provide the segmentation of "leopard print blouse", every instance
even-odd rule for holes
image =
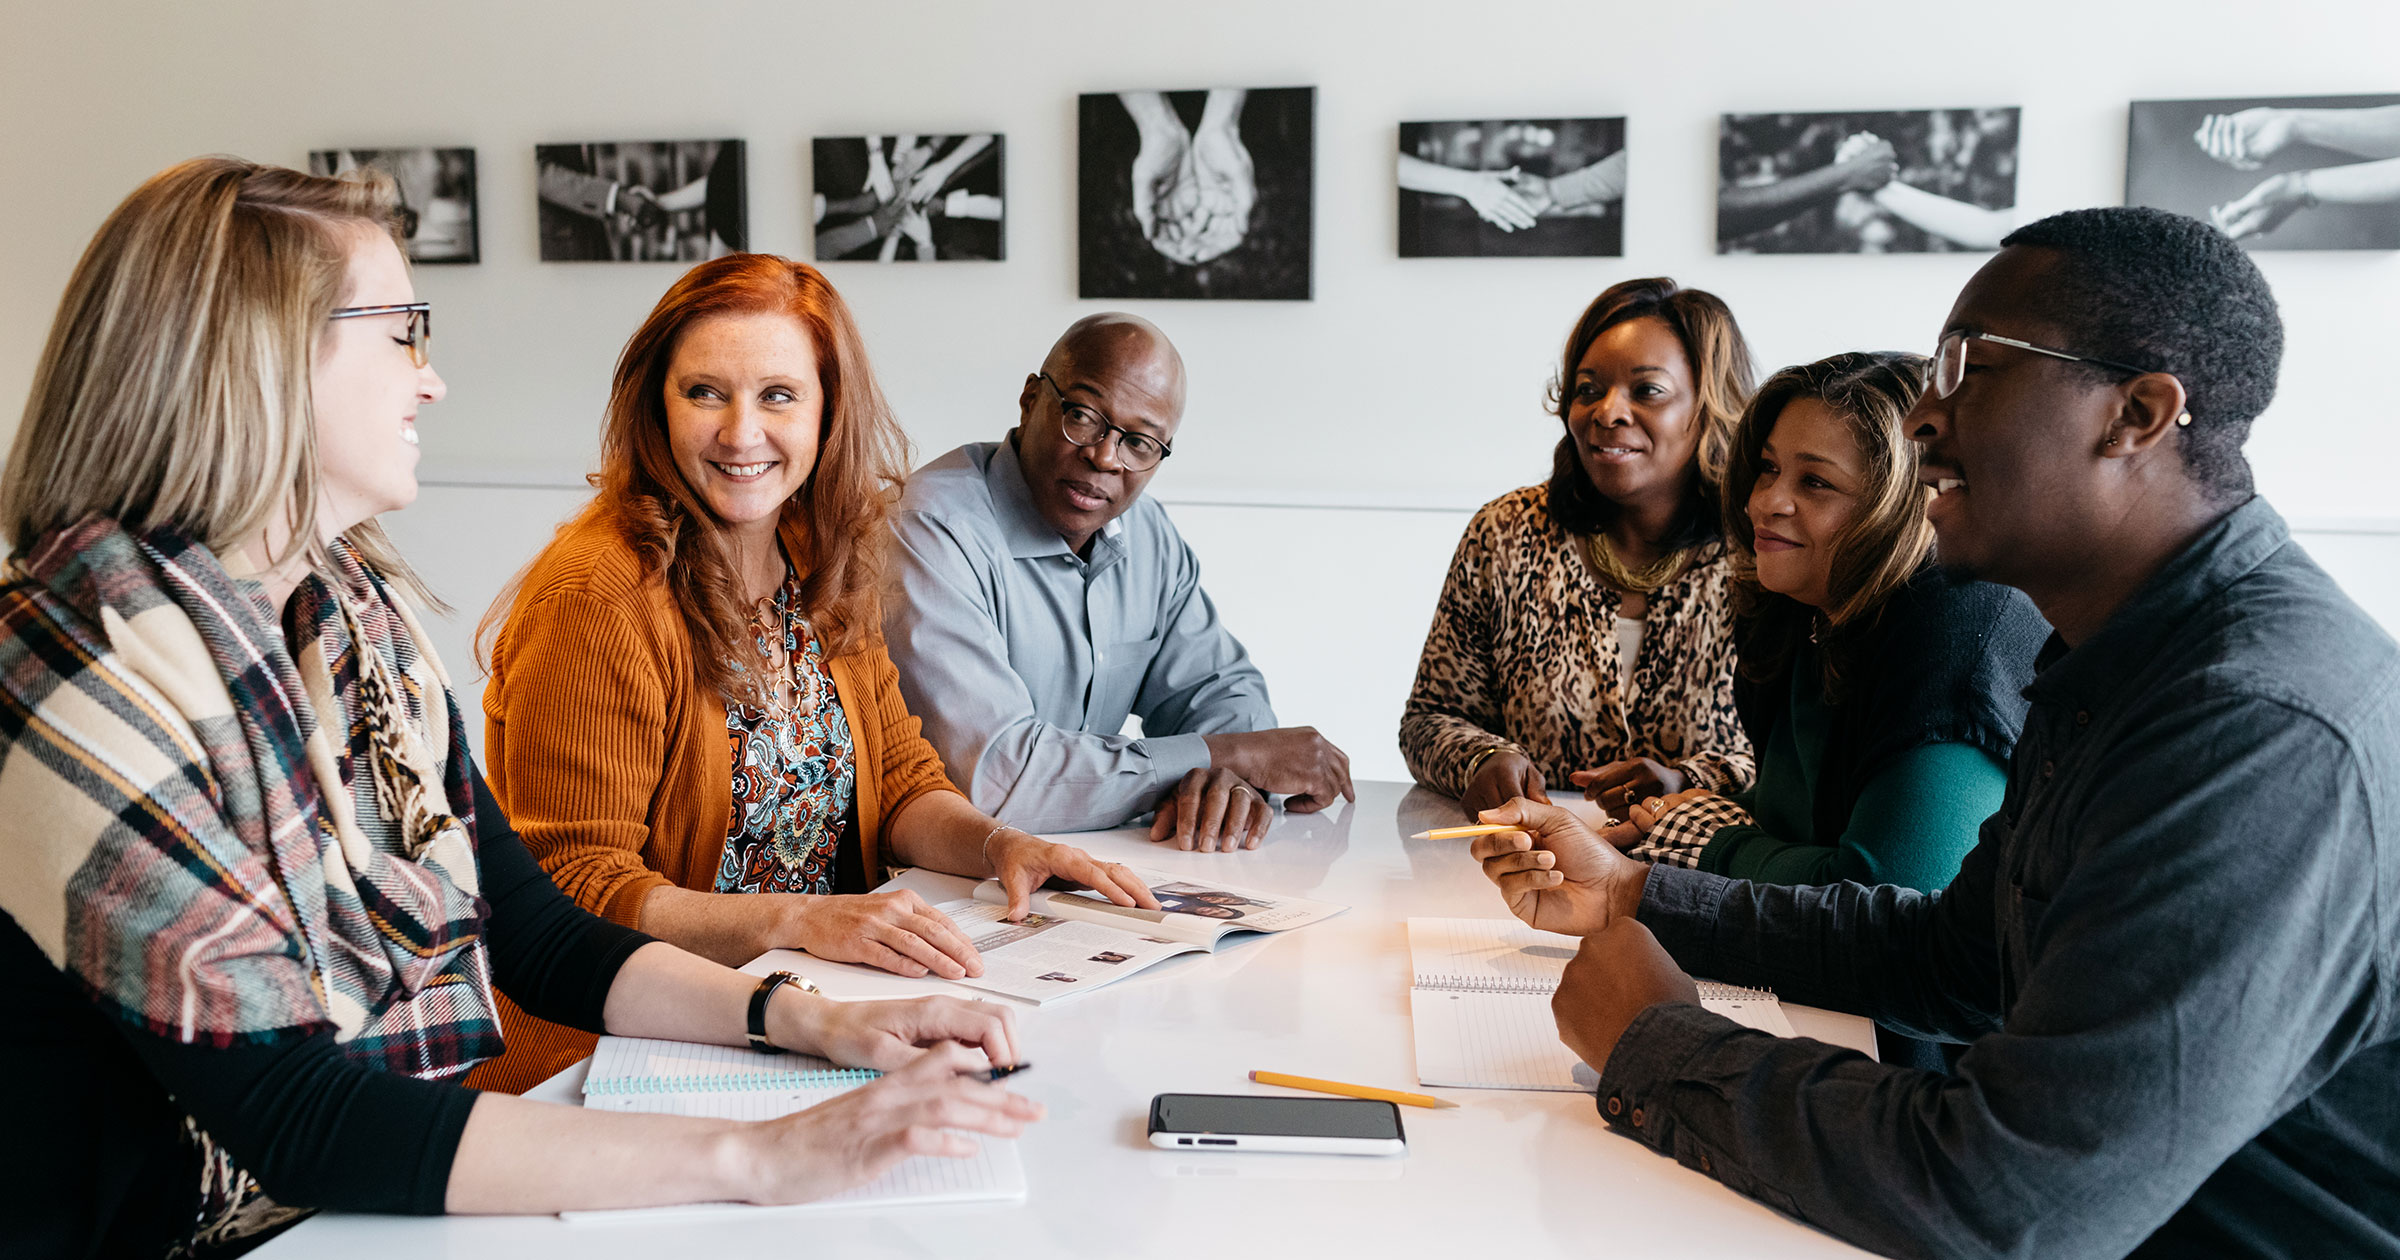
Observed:
[[[1732,791],[1749,786],[1755,775],[1752,753],[1731,697],[1734,650],[1727,599],[1730,569],[1721,544],[1651,598],[1627,696],[1616,630],[1621,594],[1601,581],[1580,538],[1564,531],[1548,516],[1546,484],[1514,490],[1479,509],[1458,544],[1398,732],[1402,755],[1419,783],[1454,796],[1464,792],[1471,764],[1488,749],[1521,751],[1539,768],[1552,792],[1569,791],[1568,773],[1643,755],[1685,771],[1693,786]]]

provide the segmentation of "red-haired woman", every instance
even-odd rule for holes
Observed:
[[[881,396],[847,305],[814,267],[766,254],[735,254],[696,266],[669,290],[624,349],[616,368],[594,501],[559,533],[488,615],[487,761],[492,788],[542,867],[581,906],[734,966],[779,946],[913,976],[979,975],[982,963],[968,938],[911,892],[865,892],[885,862],[1003,880],[1018,915],[1032,890],[1053,876],[1092,887],[1120,904],[1156,905],[1126,869],[998,824],[958,794],[904,702],[878,628],[887,516],[905,471],[905,440]],[[520,1091],[588,1051],[588,1038],[504,1007],[509,1052],[477,1076],[477,1085]]]

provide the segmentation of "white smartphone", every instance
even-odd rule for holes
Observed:
[[[1148,1123],[1149,1140],[1153,1146],[1182,1151],[1261,1151],[1394,1156],[1406,1154],[1405,1136],[1396,1104],[1370,1100],[1169,1093],[1154,1096]]]

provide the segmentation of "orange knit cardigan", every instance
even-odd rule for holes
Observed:
[[[491,678],[484,696],[487,777],[492,791],[534,857],[571,899],[614,921],[639,928],[644,900],[658,886],[712,890],[731,815],[731,766],[724,699],[695,686],[690,637],[664,583],[644,576],[639,558],[606,511],[588,510],[565,527],[526,572],[492,649]],[[880,638],[827,663],[857,748],[856,810],[863,869],[873,878],[891,820],[923,793],[955,789],[900,693],[897,672]],[[503,997],[500,1004],[506,1054],[473,1070],[468,1085],[519,1093],[592,1052],[595,1037],[532,1017]],[[785,523],[786,554],[803,555],[804,526]]]

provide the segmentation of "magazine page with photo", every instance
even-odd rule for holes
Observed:
[[[1052,913],[1089,919],[1092,915],[1142,922],[1158,935],[1211,948],[1226,935],[1235,932],[1283,932],[1318,922],[1343,912],[1348,907],[1289,895],[1190,880],[1136,869],[1162,908],[1156,911],[1117,905],[1085,889],[1036,893],[1033,904]],[[996,881],[987,880],[974,891],[978,900],[1005,903],[1006,895]]]
[[[983,960],[984,974],[954,982],[1042,1005],[1073,999],[1139,972],[1170,957],[1207,949],[1198,943],[1141,935],[1133,927],[1082,921],[1034,911],[1015,924],[1004,919],[1005,906],[963,897],[938,901],[919,891],[967,937]]]

